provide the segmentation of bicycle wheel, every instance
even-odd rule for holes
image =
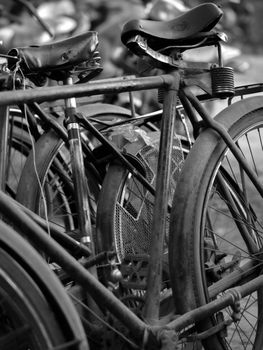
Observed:
[[[251,280],[262,271],[262,259],[260,255],[262,248],[262,198],[240,166],[231,152],[216,132],[208,130],[203,132],[197,140],[185,163],[175,194],[171,216],[169,243],[169,262],[174,299],[177,312],[182,314],[222,295],[226,290]],[[216,119],[225,126],[231,136],[235,141],[247,161],[260,179],[262,179],[263,129],[263,101],[260,96],[235,103],[219,114]],[[222,331],[204,341],[205,349],[262,349],[263,345],[263,294],[261,289],[241,300],[240,320],[236,320],[228,327],[227,332]],[[227,321],[232,315],[231,308],[227,308],[197,325],[197,329],[201,332],[216,324]]]
[[[84,350],[89,348],[86,339],[83,328],[75,309],[71,301],[68,297],[64,289],[47,265],[33,249],[31,245],[5,224],[0,221],[0,297],[1,301],[0,310],[0,346],[2,350],[13,349],[28,350],[26,349],[43,350],[57,348]]]
[[[76,231],[78,224],[75,201],[74,188],[72,180],[71,158],[68,146],[65,144],[53,130],[41,136],[35,145],[34,150],[28,157],[22,172],[18,186],[16,199],[24,205],[44,218],[47,209],[48,220],[60,226],[67,231]],[[93,168],[88,159],[84,159],[87,182],[89,193],[89,202],[90,206],[92,223],[95,223],[97,200],[101,184],[96,173]],[[101,116],[95,115],[101,123],[113,123],[127,118],[127,115],[122,115],[106,114],[106,108],[104,112]],[[91,138],[84,133],[83,138],[84,142],[89,143],[90,149],[100,146],[96,140],[91,140]]]
[[[55,132],[51,131],[41,137],[36,143],[34,149],[34,153],[32,152],[27,159],[18,184],[16,199],[21,203],[44,218],[46,218],[46,213],[50,222],[60,226],[66,231],[74,231],[77,227],[76,210],[71,168],[70,153],[68,148],[62,140],[57,136]],[[94,179],[91,174],[87,175],[88,182],[94,181],[89,187],[95,191],[98,191],[98,183]],[[97,193],[93,192],[90,198],[91,209],[94,208]]]
[[[96,227],[97,249],[100,251],[112,251],[116,252],[116,259],[115,264],[121,270],[120,292],[125,301],[131,300],[132,307],[136,308],[136,312],[140,311],[143,305],[143,296],[145,292],[147,283],[147,267],[148,265],[154,202],[154,196],[141,184],[139,180],[128,171],[125,166],[117,163],[112,163],[109,167],[103,183],[98,202]],[[126,154],[131,154],[136,160],[134,163],[143,174],[151,185],[155,187],[160,132],[147,133],[150,142],[140,139],[124,148]],[[175,137],[172,157],[171,184],[169,197],[171,204],[176,183],[178,176],[184,161],[184,157],[179,137]],[[165,297],[168,295],[169,283],[169,277],[167,251],[168,228],[167,230],[163,259],[163,280],[162,293],[163,305]],[[101,269],[104,283],[114,281],[115,271],[112,265]],[[169,224],[169,214],[167,217],[167,227]]]

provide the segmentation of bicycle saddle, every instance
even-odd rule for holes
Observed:
[[[206,3],[197,6],[172,20],[164,22],[163,21],[143,20],[131,20],[124,25],[121,36],[121,39],[124,44],[129,47],[129,41],[135,36],[139,34],[143,37],[146,37],[150,39],[152,49],[158,49],[163,48],[168,45],[179,46],[191,46],[196,44],[197,38],[200,33],[207,32],[211,30],[219,21],[223,13],[219,7],[212,3]]]
[[[9,56],[14,56],[14,59],[10,58],[8,60],[8,65],[11,70],[15,65],[18,57],[20,61],[20,67],[24,75],[29,75],[32,73],[43,73],[52,79],[61,81],[64,75],[78,65],[91,59],[93,54],[95,51],[98,44],[98,39],[97,32],[93,31],[89,31],[66,39],[42,45],[34,45],[27,47],[13,48],[8,53]]]

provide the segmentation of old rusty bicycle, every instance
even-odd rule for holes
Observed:
[[[163,112],[156,186],[156,190],[142,177],[142,171],[130,167],[129,172],[141,182],[155,197],[151,242],[148,253],[147,286],[143,299],[142,313],[138,316],[115,294],[87,271],[85,267],[97,266],[101,268],[118,267],[109,263],[109,256],[103,252],[95,253],[84,266],[74,259],[33,224],[27,216],[22,220],[28,229],[27,237],[60,265],[74,280],[85,288],[103,311],[107,309],[113,317],[114,328],[126,338],[121,340],[139,348],[164,348],[168,344],[181,348],[188,342],[193,346],[202,341],[205,348],[234,349],[236,345],[234,338],[227,338],[226,329],[233,335],[240,324],[239,317],[245,317],[240,300],[245,297],[245,304],[252,299],[258,305],[253,309],[251,328],[256,330],[250,341],[249,348],[261,349],[262,345],[260,288],[262,288],[262,277],[260,273],[260,230],[257,225],[258,215],[254,204],[248,202],[249,197],[245,185],[249,178],[258,193],[262,195],[262,186],[252,166],[245,160],[247,153],[242,151],[244,143],[237,144],[237,139],[261,125],[262,97],[251,97],[235,103],[216,118],[212,120],[190,88],[199,85],[210,97],[231,98],[238,95],[246,95],[262,89],[262,85],[237,88],[233,85],[231,68],[223,67],[220,55],[220,42],[223,36],[210,31],[221,16],[221,10],[212,4],[204,4],[169,23],[174,26],[179,24],[181,20],[192,22],[202,13],[206,15],[207,21],[194,28],[192,35],[183,31],[176,38],[168,24],[161,24],[157,33],[154,29],[157,23],[141,21],[130,22],[124,29],[123,40],[135,52],[169,68],[169,73],[151,77],[95,82],[84,85],[56,88],[47,88],[1,94],[1,105],[13,103],[24,103],[96,94],[158,88],[163,89]],[[174,135],[174,115],[178,96],[192,122],[197,140],[186,159],[186,166],[180,176],[180,185],[175,193],[172,210],[168,204],[168,196],[172,142]],[[224,208],[214,206],[221,213],[229,211],[227,217],[231,216],[246,247],[241,250],[236,243],[234,252],[219,247],[219,238],[226,232],[219,221],[218,227],[222,230],[214,231],[214,220],[207,212],[207,201],[214,192],[227,204]],[[173,293],[174,308],[172,314],[166,312],[164,318],[160,317],[162,289],[163,248],[166,230],[167,213],[171,210],[172,216],[168,243],[169,257],[170,281]],[[219,65],[210,67],[198,67],[185,64],[178,53],[194,45],[216,45],[219,50]],[[180,224],[188,219],[189,212],[185,211],[185,195],[189,193],[189,189],[197,189],[191,205],[195,208],[190,221],[195,223],[198,230],[204,228],[198,233],[184,229],[182,237],[179,228],[185,227]],[[241,186],[222,160],[230,151],[238,166],[234,169],[241,169]],[[11,209],[17,205],[10,199],[1,201],[2,210],[11,217],[15,217]],[[196,176],[192,172],[191,161],[196,158],[201,148],[203,158]],[[208,190],[209,195],[199,197],[199,183]],[[221,310],[232,305],[232,311],[229,320]],[[83,123],[99,137],[99,132],[92,129],[88,121],[80,117]],[[211,160],[212,171],[202,165]],[[25,215],[16,206],[16,216]],[[212,175],[206,177],[203,169],[208,169]],[[183,186],[184,176],[188,179],[187,186]],[[110,240],[108,252],[112,253],[112,244]],[[185,259],[183,247],[188,247]],[[195,110],[200,115],[202,122],[197,118]],[[180,211],[175,209],[181,200]],[[206,147],[209,142],[214,146]],[[210,183],[211,179],[215,180],[215,184]],[[237,243],[236,234],[233,242]],[[243,341],[244,348],[248,345]]]

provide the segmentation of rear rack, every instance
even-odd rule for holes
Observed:
[[[243,85],[235,87],[234,91],[234,95],[229,98],[229,103],[231,103],[232,99],[237,97],[241,97],[241,99],[246,95],[258,93],[263,92],[263,83],[257,83],[253,84]],[[199,101],[203,101],[214,100],[215,98],[208,94],[202,94],[198,96]]]

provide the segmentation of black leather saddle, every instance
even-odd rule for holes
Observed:
[[[24,75],[37,74],[43,74],[55,80],[59,80],[76,66],[91,59],[98,45],[98,36],[96,31],[89,31],[63,40],[41,45],[33,45],[28,47],[14,48],[9,51],[7,55],[15,57],[14,59],[10,58],[8,60],[8,65],[11,70],[15,67],[17,60],[20,60],[20,67]]]
[[[210,31],[219,21],[223,14],[222,10],[216,5],[212,3],[206,3],[195,7],[172,20],[164,22],[163,21],[143,20],[131,20],[124,25],[121,36],[122,42],[133,51],[137,51],[133,43],[131,44],[132,39],[137,35],[147,38],[148,45],[154,50],[161,50],[170,45],[174,47],[178,47],[184,50],[201,44],[204,40],[204,34]]]

